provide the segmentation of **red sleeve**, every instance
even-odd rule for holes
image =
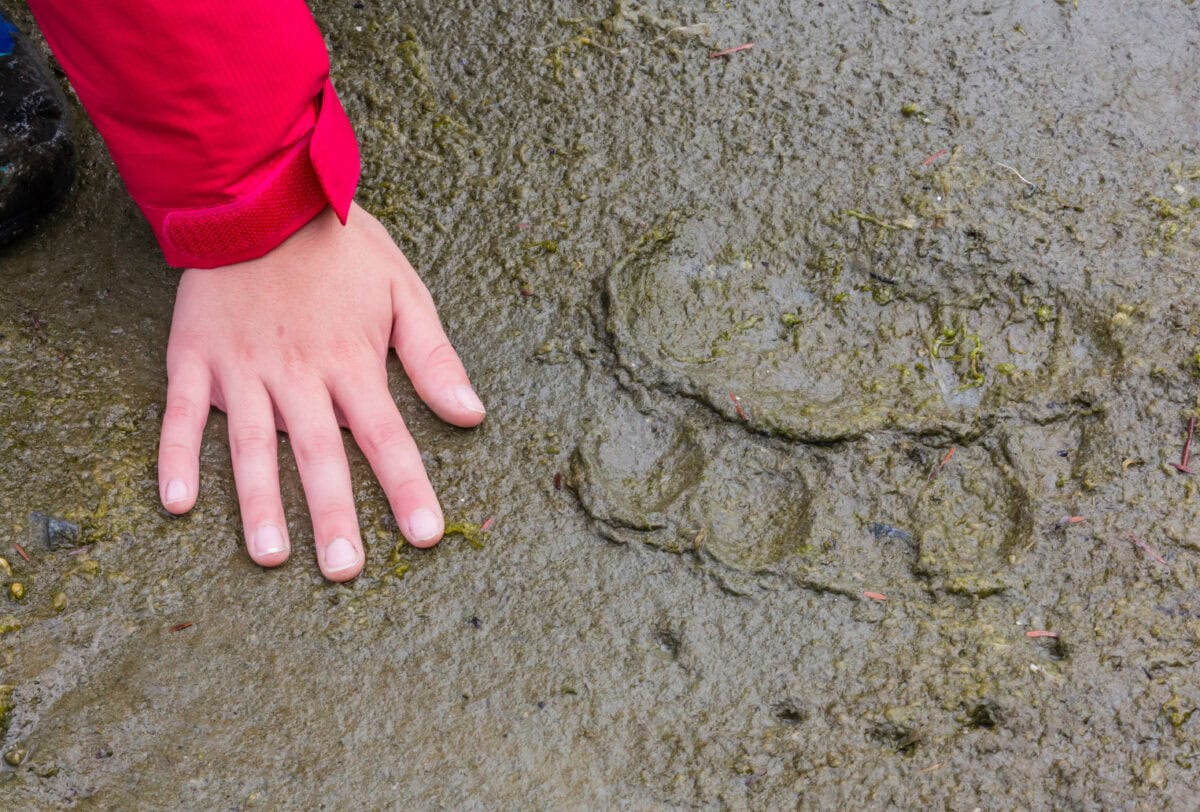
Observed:
[[[181,267],[215,267],[263,256],[330,204],[344,224],[359,176],[359,155],[352,128],[329,81],[329,61],[320,32],[303,0],[28,0],[36,19],[109,149],[129,191],[149,221],[170,264]]]

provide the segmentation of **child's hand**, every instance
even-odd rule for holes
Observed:
[[[441,538],[445,522],[419,455],[389,392],[385,367],[389,345],[395,348],[418,394],[444,420],[460,427],[476,426],[485,414],[457,355],[445,336],[429,293],[383,226],[355,205],[344,228],[328,209],[264,258],[213,270],[187,270],[180,281],[167,353],[169,383],[159,456],[160,497],[167,510],[180,515],[194,506],[198,491],[198,460],[202,432],[211,405],[227,412],[233,467],[249,554],[261,566],[276,566],[288,558],[290,547],[278,480],[276,429],[288,431],[311,514],[320,568],[329,580],[346,581],[360,574],[364,560],[349,472],[339,424],[349,427],[380,481],[404,536],[415,546],[430,547]]]

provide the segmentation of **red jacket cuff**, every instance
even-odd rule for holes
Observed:
[[[329,82],[329,62],[324,41],[304,0],[241,0],[219,4],[208,0],[130,0],[99,2],[76,0],[29,0],[30,6],[105,142],[134,199],[148,218],[169,263],[179,266],[213,267],[251,259],[267,253],[327,205],[345,221],[359,172],[358,150],[350,124]]]
[[[246,190],[234,200],[212,207],[172,209],[141,205],[169,264],[178,267],[213,268],[258,258],[269,252],[329,205],[345,225],[361,169],[358,148],[351,124],[329,80],[325,82],[312,133],[256,172],[243,185]]]

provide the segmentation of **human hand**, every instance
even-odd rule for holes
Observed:
[[[289,558],[290,544],[278,482],[277,430],[288,432],[310,511],[320,569],[329,580],[346,581],[360,574],[364,560],[348,466],[339,425],[348,426],[382,485],[403,535],[416,547],[432,547],[443,535],[444,519],[415,444],[389,392],[385,364],[389,347],[394,347],[420,398],[444,420],[461,428],[479,425],[485,412],[443,330],[428,291],[382,225],[355,204],[344,228],[329,208],[263,258],[211,270],[186,270],[180,280],[167,352],[168,388],[159,454],[160,499],[168,511],[179,515],[193,508],[198,494],[200,439],[211,405],[227,413],[233,469],[250,558],[265,567],[277,566]]]

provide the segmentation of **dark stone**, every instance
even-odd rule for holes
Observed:
[[[78,524],[37,511],[33,511],[30,516],[31,522],[37,534],[51,551],[57,551],[71,549],[79,545],[81,537],[81,528]]]
[[[70,117],[66,99],[37,48],[0,13],[0,247],[12,241],[57,205],[69,190],[75,174],[74,150],[69,135]]]
[[[910,532],[885,523],[878,522],[874,522],[869,525],[869,530],[875,538],[893,538],[907,543],[912,541],[913,537]]]

